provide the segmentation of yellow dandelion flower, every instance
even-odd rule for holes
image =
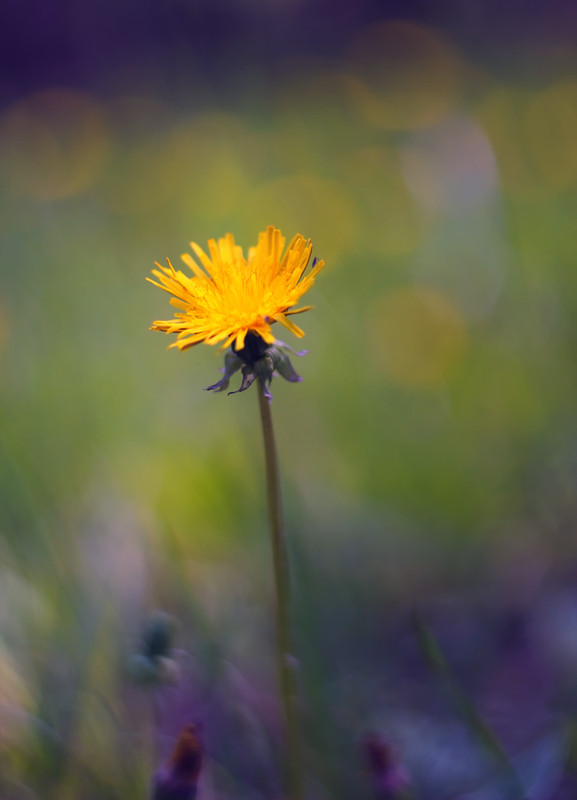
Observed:
[[[182,351],[202,342],[211,345],[222,343],[221,350],[231,346],[234,352],[244,351],[247,334],[250,340],[257,336],[267,345],[275,345],[275,338],[270,327],[276,321],[300,338],[305,333],[288,317],[309,310],[311,306],[295,307],[314,282],[315,277],[323,266],[323,261],[314,261],[312,270],[304,276],[312,251],[312,243],[300,235],[296,235],[284,251],[285,239],[279,230],[270,225],[259,237],[257,246],[250,248],[247,259],[231,233],[216,241],[212,238],[208,243],[208,255],[193,241],[191,247],[198,261],[188,253],[181,256],[183,263],[192,271],[190,275],[174,268],[167,258],[168,267],[157,264],[153,274],[157,280],[147,279],[173,296],[170,302],[179,310],[172,319],[155,321],[150,329],[178,335],[176,341],[170,345]]]

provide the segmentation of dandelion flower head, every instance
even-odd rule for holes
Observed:
[[[178,309],[173,319],[155,321],[150,329],[178,335],[176,341],[169,346],[185,350],[201,342],[211,345],[222,343],[221,350],[231,346],[236,351],[242,351],[248,333],[256,334],[266,343],[272,345],[276,341],[271,329],[273,322],[278,322],[299,338],[305,333],[288,317],[309,310],[312,306],[296,307],[300,299],[312,285],[324,262],[314,260],[312,271],[304,275],[311,256],[312,244],[300,235],[296,235],[285,250],[285,239],[279,230],[270,225],[265,232],[260,233],[256,247],[250,248],[247,259],[231,233],[216,241],[208,240],[208,255],[193,241],[190,246],[198,261],[187,253],[180,257],[192,274],[175,269],[169,259],[165,267],[157,263],[153,274],[157,280],[147,279],[173,296],[170,302]]]

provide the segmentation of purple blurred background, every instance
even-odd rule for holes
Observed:
[[[374,0],[155,0],[102,0],[98,2],[4,0],[0,12],[0,29],[2,38],[0,98],[6,103],[23,93],[57,84],[92,90],[148,84],[149,90],[179,98],[188,80],[202,76],[205,91],[223,93],[231,101],[249,89],[252,102],[274,89],[275,77],[286,69],[286,59],[296,57],[341,59],[349,44],[364,27],[379,20],[400,18],[420,22],[444,32],[472,59],[493,70],[516,71],[536,81],[545,80],[551,71],[574,67],[573,45],[577,36],[577,6],[568,0],[515,2],[464,0],[378,2]]]

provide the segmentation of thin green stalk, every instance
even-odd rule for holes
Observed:
[[[523,800],[526,796],[525,790],[517,772],[506,751],[499,740],[477,711],[467,696],[459,687],[453,675],[449,665],[436,639],[417,609],[413,609],[413,622],[418,642],[427,661],[434,671],[443,681],[455,705],[460,712],[473,734],[486,751],[492,756],[501,769],[508,783],[509,789],[508,795],[518,800]]]
[[[297,697],[290,625],[290,585],[287,547],[283,521],[279,467],[270,404],[264,393],[263,388],[258,380],[258,393],[264,445],[268,507],[276,602],[277,661],[280,691],[282,700],[286,733],[288,770],[289,794],[290,800],[303,800],[303,789],[302,765],[297,715]]]

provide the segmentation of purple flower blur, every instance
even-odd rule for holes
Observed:
[[[187,725],[180,734],[173,752],[165,765],[156,772],[153,784],[152,800],[195,800],[197,792],[197,783],[202,767],[204,750],[197,726],[193,725]]]

